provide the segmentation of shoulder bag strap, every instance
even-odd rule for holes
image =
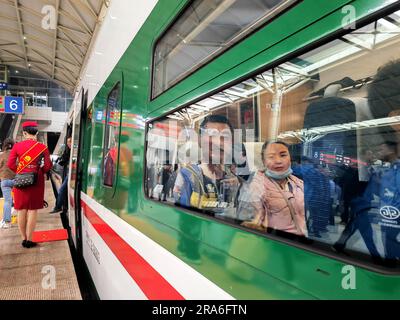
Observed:
[[[195,178],[196,176],[200,186],[200,193],[201,191],[198,202],[198,207],[200,207],[201,201],[201,196],[205,193],[208,198],[208,194],[204,187],[204,185],[202,177],[200,177],[198,173],[190,166],[190,165],[186,167],[190,172],[194,174]]]
[[[189,166],[187,166],[186,169],[190,171],[194,176],[196,176],[198,181],[199,181],[201,191],[204,195],[204,193],[207,194],[206,190],[205,192],[204,184],[202,180],[202,176],[201,178],[198,173],[192,168]]]
[[[36,160],[47,148],[47,146],[43,145],[41,146],[39,142],[36,142],[33,146],[26,151],[19,159],[19,162],[17,167],[17,171],[16,173],[18,174],[23,171],[26,167]]]

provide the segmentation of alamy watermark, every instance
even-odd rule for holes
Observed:
[[[237,164],[242,164],[247,161],[244,156],[243,142],[250,143],[255,143],[255,133],[253,129],[248,129],[244,131],[240,129],[229,130],[228,128],[221,131],[209,128],[205,129],[200,129],[200,133],[193,128],[183,128],[178,132],[177,128],[179,127],[178,122],[168,122],[168,128],[152,128],[147,135],[148,150],[164,150],[168,158],[163,160],[167,163],[196,163],[201,162],[205,164],[222,164],[226,165]],[[254,161],[254,157],[251,157],[250,161]]]
[[[42,268],[41,273],[45,275],[44,276],[42,279],[41,285],[44,290],[55,290],[56,288],[56,269],[55,267],[50,265],[47,265]]]
[[[342,8],[343,17],[341,23],[343,29],[349,30],[355,30],[356,28],[356,8],[353,6],[351,5],[347,5]]]
[[[344,290],[355,290],[356,288],[356,270],[354,266],[350,265],[347,265],[343,267],[341,273],[345,275],[344,276],[342,279],[341,285]]]
[[[57,27],[57,14],[56,9],[54,6],[50,5],[46,5],[42,8],[41,12],[44,16],[41,23],[42,28],[46,30],[55,30]]]

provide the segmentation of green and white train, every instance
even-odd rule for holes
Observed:
[[[400,56],[400,3],[392,0],[192,0],[152,0],[144,1],[112,0],[87,68],[83,73],[70,116],[70,129],[73,139],[69,177],[69,220],[74,245],[84,260],[101,299],[400,299],[399,241],[400,225],[400,177],[397,181],[395,160],[389,161],[382,156],[382,143],[396,148],[400,119],[400,70],[397,66]],[[294,174],[304,181],[304,197],[307,231],[304,237],[271,228],[263,230],[248,228],[242,222],[252,220],[251,203],[245,201],[253,192],[250,181],[253,173],[263,169],[261,147],[266,140],[284,140],[289,146]],[[221,188],[215,201],[206,201],[208,205],[177,205],[174,195],[176,178],[181,168],[199,161],[189,156],[201,148],[196,134],[203,119],[211,114],[227,118],[235,133],[234,151],[238,145],[245,162],[223,163],[236,176],[243,169],[240,185],[228,194]],[[355,203],[372,188],[377,189],[374,200],[377,204],[361,212]],[[338,250],[337,242],[344,232],[348,234],[345,245]],[[384,177],[391,169],[393,180],[378,181],[375,177]],[[379,254],[371,254],[371,245]]]

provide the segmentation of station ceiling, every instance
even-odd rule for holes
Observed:
[[[15,66],[27,69],[54,80],[72,93],[78,82],[81,69],[85,65],[87,56],[94,41],[97,29],[103,18],[111,0],[0,0],[0,64]]]

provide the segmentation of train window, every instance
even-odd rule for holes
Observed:
[[[301,240],[307,238],[312,245],[340,252],[374,263],[396,265],[400,257],[400,162],[399,155],[400,129],[400,15],[399,11],[291,60],[150,123],[147,142],[147,165],[146,188],[147,196],[158,201],[193,209],[223,220],[267,233],[273,233]]]
[[[257,28],[269,21],[276,15],[297,1],[291,0],[256,0],[252,1],[242,0],[206,0],[194,0],[177,20],[157,42],[154,53],[154,59],[152,93],[153,98],[159,95],[197,69],[208,61],[245,37]]]
[[[117,165],[119,136],[120,120],[120,111],[121,113],[120,104],[120,83],[117,83],[111,91],[107,99],[107,104],[105,126],[104,148],[103,169],[103,184],[109,187],[113,187],[116,176]]]

